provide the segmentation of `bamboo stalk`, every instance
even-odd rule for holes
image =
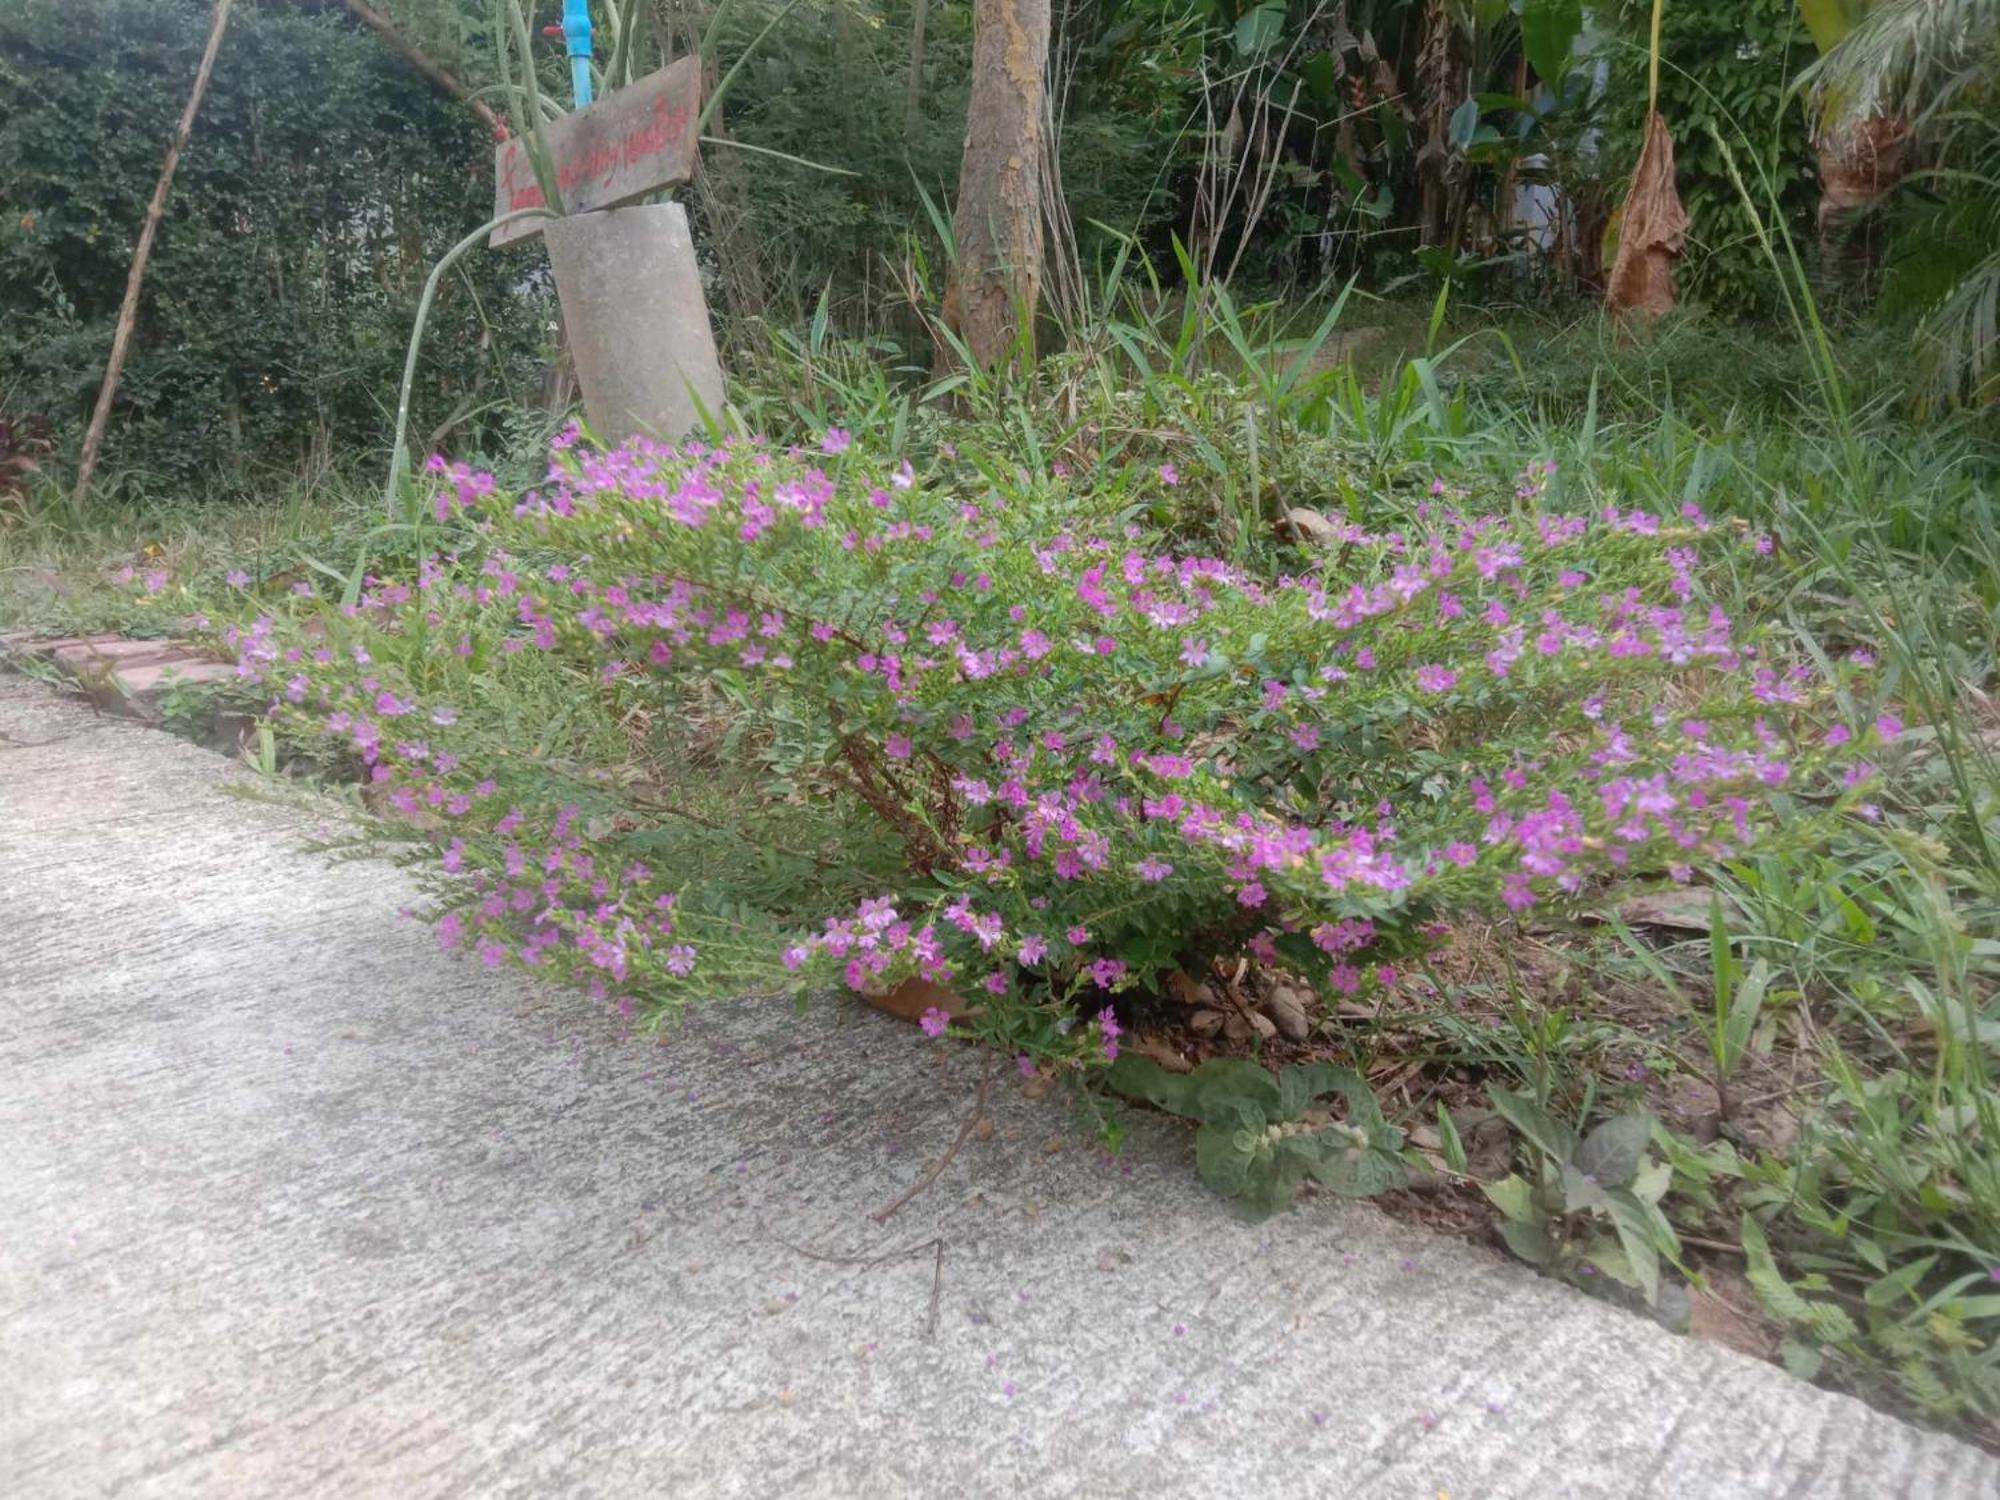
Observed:
[[[72,503],[79,508],[87,494],[134,329],[144,276],[181,155],[189,141],[195,119],[209,83],[234,0],[215,0],[210,30],[187,103],[168,146],[160,176],[150,202],[128,276],[106,372],[85,438]]]

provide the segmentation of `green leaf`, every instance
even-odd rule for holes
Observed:
[[[1279,1096],[1277,1115],[1279,1119],[1289,1121],[1299,1117],[1315,1098],[1344,1090],[1352,1083],[1360,1082],[1358,1075],[1323,1061],[1300,1065],[1288,1065],[1281,1070],[1278,1080]]]
[[[1574,1155],[1577,1144],[1574,1129],[1554,1119],[1529,1096],[1495,1088],[1488,1091],[1494,1107],[1520,1135],[1557,1162],[1567,1162]]]
[[[1642,1276],[1619,1241],[1603,1235],[1596,1235],[1584,1246],[1583,1259],[1606,1276],[1623,1285],[1644,1291]]]
[[[1354,1197],[1370,1196],[1406,1186],[1408,1179],[1407,1168],[1393,1151],[1382,1149],[1378,1142],[1360,1146],[1342,1132],[1328,1130],[1309,1138],[1317,1144],[1317,1152],[1310,1160],[1310,1170],[1323,1186],[1340,1195]]]
[[[1561,1186],[1565,1210],[1569,1212],[1584,1212],[1604,1208],[1607,1201],[1607,1189],[1594,1177],[1582,1171],[1574,1163],[1563,1163],[1560,1168]]]
[[[1781,1345],[1781,1358],[1786,1370],[1796,1378],[1809,1381],[1817,1378],[1823,1366],[1824,1356],[1823,1351],[1792,1338],[1786,1338]]]
[[[1634,1278],[1633,1284],[1641,1291],[1649,1305],[1657,1301],[1659,1293],[1659,1249],[1654,1236],[1654,1223],[1647,1209],[1628,1193],[1620,1191],[1607,1195],[1607,1207]]]
[[[1250,1190],[1252,1173],[1262,1141],[1261,1133],[1239,1120],[1206,1124],[1197,1132],[1195,1145],[1196,1165],[1201,1178],[1218,1192],[1228,1197],[1240,1197]]]
[[[1725,1075],[1733,1073],[1746,1052],[1760,1013],[1771,978],[1771,971],[1767,960],[1758,959],[1735,989],[1722,1022],[1722,1045],[1719,1049],[1717,1061]]]
[[[1510,1251],[1523,1260],[1535,1265],[1544,1266],[1553,1261],[1557,1252],[1557,1246],[1547,1227],[1539,1220],[1521,1220],[1507,1219],[1501,1226],[1502,1237]]]
[[[1461,151],[1473,140],[1479,121],[1480,110],[1476,99],[1468,96],[1453,112],[1449,119],[1447,130],[1448,141],[1453,149]]]
[[[1460,1134],[1450,1113],[1443,1103],[1437,1105],[1437,1114],[1442,1156],[1451,1171],[1462,1177],[1468,1174],[1468,1160]]]
[[[1934,1253],[1902,1265],[1873,1282],[1864,1292],[1864,1300],[1871,1307],[1887,1307],[1906,1298],[1914,1297],[1917,1285],[1936,1262],[1938,1256]]]
[[[1279,1083],[1264,1067],[1245,1058],[1211,1058],[1186,1076],[1188,1112],[1198,1119],[1220,1118],[1237,1104],[1246,1102],[1256,1105],[1265,1117],[1275,1114],[1282,1104]]]
[[[1104,1079],[1108,1086],[1127,1097],[1142,1099],[1161,1109],[1187,1116],[1196,1114],[1193,1099],[1193,1076],[1171,1073],[1157,1063],[1129,1052],[1122,1052],[1105,1072]]]
[[[1538,1221],[1541,1217],[1534,1204],[1532,1186],[1517,1174],[1511,1174],[1500,1181],[1480,1184],[1480,1189],[1508,1220],[1523,1223]]]
[[[1286,12],[1285,0],[1265,0],[1265,2],[1244,13],[1237,22],[1234,36],[1238,55],[1249,60],[1259,57],[1272,49],[1282,37]]]
[[[1652,1121],[1647,1115],[1635,1114],[1611,1118],[1598,1125],[1579,1145],[1573,1157],[1575,1168],[1603,1188],[1620,1188],[1629,1185],[1636,1175],[1652,1137]]]
[[[1520,23],[1523,48],[1530,64],[1543,82],[1555,87],[1566,70],[1572,45],[1584,26],[1581,0],[1523,0]]]
[[[1746,1258],[1746,1277],[1765,1309],[1786,1323],[1803,1324],[1811,1317],[1811,1305],[1794,1290],[1777,1268],[1762,1228],[1747,1211],[1742,1217],[1739,1232]]]
[[[1643,1203],[1656,1205],[1671,1187],[1673,1178],[1673,1168],[1668,1162],[1661,1160],[1649,1160],[1636,1175],[1631,1185],[1631,1192]]]

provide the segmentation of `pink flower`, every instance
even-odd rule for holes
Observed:
[[[1066,934],[1067,941],[1073,945],[1082,945],[1090,940],[1090,934],[1088,928],[1081,923],[1070,928]]]
[[[1039,935],[1029,935],[1022,940],[1018,952],[1018,958],[1021,963],[1028,965],[1038,964],[1047,954],[1047,940]]]
[[[851,435],[847,429],[834,426],[826,432],[821,441],[821,450],[828,455],[837,455],[846,451],[851,443]]]
[[[946,1012],[935,1006],[925,1009],[919,1021],[920,1026],[926,1035],[934,1038],[941,1037],[946,1033],[949,1025],[949,1017]]]
[[[1876,733],[1885,742],[1893,742],[1901,736],[1905,727],[1904,722],[1894,713],[1884,713],[1875,720]]]
[[[1418,686],[1428,692],[1445,692],[1455,686],[1458,678],[1456,673],[1438,664],[1424,664],[1417,668],[1415,675]]]
[[[1170,487],[1177,486],[1181,480],[1176,466],[1170,462],[1159,465],[1158,476],[1162,483]]]
[[[1100,1011],[1098,1018],[1104,1055],[1107,1061],[1116,1061],[1119,1051],[1117,1038],[1123,1034],[1111,1007],[1107,1006]]]
[[[897,733],[892,733],[886,737],[884,744],[885,754],[892,760],[907,760],[911,757],[913,746],[910,737]]]

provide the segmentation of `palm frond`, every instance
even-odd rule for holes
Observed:
[[[1995,249],[1959,280],[1920,324],[1920,352],[1928,379],[1928,398],[1936,405],[1978,405],[2000,399],[2000,249]]]
[[[2000,72],[2000,0],[1886,0],[1873,8],[1827,54],[1808,75],[1823,129],[1886,114],[1903,114],[1919,120],[1943,108],[1967,88]]]

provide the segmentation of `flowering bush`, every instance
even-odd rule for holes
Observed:
[[[1702,594],[1703,555],[1755,544],[1691,506],[1670,520],[1612,508],[1594,516],[1547,514],[1531,472],[1510,515],[1464,516],[1442,485],[1394,531],[1334,523],[1328,543],[1274,576],[1173,551],[1060,478],[962,462],[922,478],[833,430],[813,453],[743,441],[591,451],[571,433],[557,443],[545,485],[516,499],[435,460],[436,516],[453,543],[408,580],[377,580],[354,608],[299,624],[264,617],[238,639],[244,672],[265,680],[286,717],[340,741],[433,850],[442,943],[566,975],[648,1012],[779,978],[876,989],[917,977],[954,990],[976,1030],[1025,1055],[1116,1056],[1119,997],[1224,955],[1248,954],[1343,995],[1383,987],[1462,908],[1532,913],[1594,900],[1612,881],[1672,877],[1770,838],[1780,803],[1843,810],[1866,794],[1865,744],[1900,727],[1843,722],[1844,687],[1865,657],[1816,669],[1742,636]],[[720,695],[729,705],[729,766],[771,795],[743,812],[751,845],[779,815],[820,829],[809,878],[755,908],[697,868],[654,857],[663,821],[607,761],[558,775],[532,745],[580,714],[599,727],[668,721]],[[550,724],[501,720],[504,684],[539,663]]]

